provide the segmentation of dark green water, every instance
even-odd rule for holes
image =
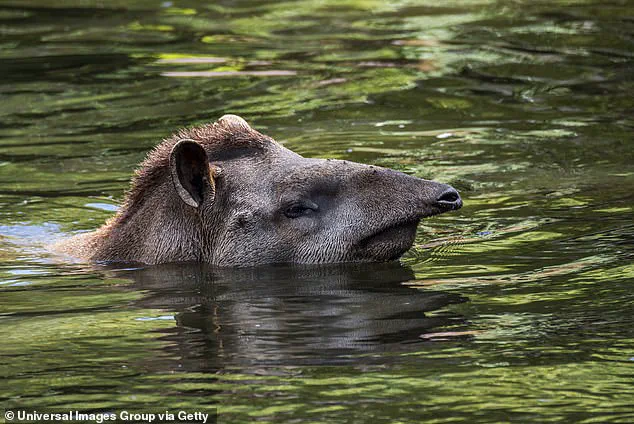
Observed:
[[[218,408],[220,423],[252,422],[533,422],[634,423],[634,4],[630,1],[315,1],[197,1],[0,0],[0,406],[104,411]],[[228,112],[242,115],[254,126],[301,154],[383,165],[454,185],[464,195],[464,209],[423,222],[414,249],[397,265],[277,268],[231,271],[186,264],[126,270],[58,263],[41,245],[72,233],[96,228],[116,210],[134,168],[152,146],[179,127],[211,121]]]

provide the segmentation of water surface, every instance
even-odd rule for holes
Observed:
[[[220,422],[634,422],[634,262],[634,139],[634,7],[629,1],[314,1],[91,1],[0,0],[0,345],[3,407],[66,408],[99,411],[163,408],[218,409]],[[414,248],[398,263],[372,266],[272,267],[230,271],[189,264],[131,268],[86,266],[56,262],[42,246],[63,236],[94,229],[115,212],[135,167],[150,148],[178,128],[211,121],[228,112],[242,115],[256,128],[305,156],[338,158],[391,167],[414,175],[451,184],[460,190],[466,205],[462,210],[423,221]]]

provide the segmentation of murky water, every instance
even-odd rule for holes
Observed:
[[[0,345],[3,407],[66,408],[99,411],[183,408],[192,410],[219,409],[219,422],[634,422],[634,193],[634,5],[629,1],[286,1],[178,1],[0,0]],[[56,263],[41,246],[60,237],[95,228],[115,211],[135,166],[152,146],[179,127],[213,120],[227,112],[241,114],[256,127],[303,155],[339,158],[387,166],[454,185],[461,190],[466,206],[458,212],[426,220],[420,227],[416,245],[400,263],[373,266],[277,267],[231,271],[184,264],[137,269],[103,268]]]

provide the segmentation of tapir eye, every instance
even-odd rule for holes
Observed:
[[[312,202],[304,202],[302,203],[295,203],[287,207],[284,211],[284,215],[289,218],[293,219],[294,218],[298,218],[305,215],[318,210],[318,206]]]

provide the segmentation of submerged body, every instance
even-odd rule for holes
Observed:
[[[447,185],[417,178],[388,169],[345,161],[304,158],[251,128],[243,119],[234,115],[225,115],[215,123],[181,131],[157,146],[140,166],[122,207],[115,216],[95,232],[74,237],[57,245],[60,251],[90,261],[160,263],[186,261],[204,262],[224,266],[246,266],[284,262],[307,263],[387,261],[398,258],[412,246],[419,219],[462,207],[462,202],[456,190]]]

